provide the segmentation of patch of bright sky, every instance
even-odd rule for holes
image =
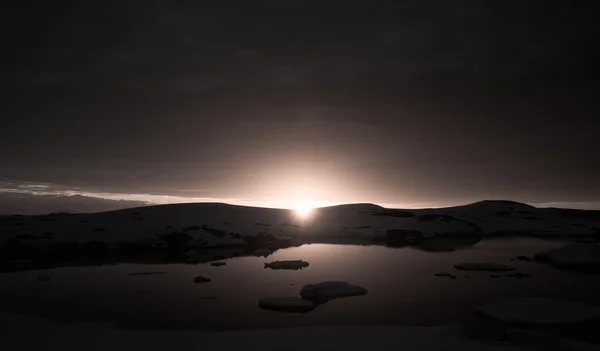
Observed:
[[[269,197],[261,199],[227,198],[203,197],[189,197],[165,195],[114,193],[86,191],[48,183],[0,181],[0,193],[17,193],[37,195],[71,196],[76,195],[111,200],[141,201],[151,204],[190,203],[207,202],[215,202],[249,206],[290,209],[299,209],[323,207],[344,204],[340,202],[307,197]],[[541,207],[576,208],[581,209],[600,210],[600,203],[596,202],[546,202],[544,203],[529,203],[534,206]],[[384,203],[365,200],[357,200],[352,203],[373,203],[388,208],[399,208],[410,209],[443,207],[432,203]],[[464,205],[464,203],[456,203],[449,206]]]

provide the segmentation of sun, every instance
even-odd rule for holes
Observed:
[[[298,219],[302,221],[311,220],[316,214],[316,210],[317,206],[316,202],[309,199],[298,199],[290,203],[289,208],[291,209],[294,216]]]
[[[314,208],[306,205],[302,205],[293,209],[296,216],[300,218],[301,219],[306,219],[311,217],[312,216],[314,212]]]

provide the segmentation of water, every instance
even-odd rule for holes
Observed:
[[[222,329],[305,326],[310,325],[365,325],[372,324],[434,325],[470,319],[473,305],[508,296],[538,296],[564,298],[600,303],[600,282],[597,276],[560,271],[538,263],[510,261],[515,255],[532,255],[537,252],[562,246],[562,242],[520,238],[488,240],[466,249],[448,253],[426,252],[409,248],[395,249],[378,246],[361,246],[316,244],[280,250],[268,257],[244,257],[229,259],[226,266],[213,267],[208,264],[125,264],[84,267],[65,267],[48,270],[6,273],[0,275],[0,312],[13,312],[65,322],[106,322],[124,328],[179,329],[212,328]],[[258,299],[269,296],[298,296],[302,285],[328,280],[345,281],[365,287],[370,291],[364,296],[333,300],[306,314],[289,314],[263,310],[258,307]],[[533,274],[531,278],[491,278],[489,272],[461,272],[453,269],[453,265],[463,261],[505,263],[513,266],[520,272]],[[302,259],[310,262],[310,267],[297,271],[276,271],[263,268],[266,261]],[[434,277],[434,272],[452,271],[459,278]],[[200,274],[213,280],[209,283],[195,284],[192,279]],[[166,272],[154,275],[128,275],[140,272]],[[48,282],[37,281],[41,274],[52,276]]]

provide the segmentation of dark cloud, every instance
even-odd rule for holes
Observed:
[[[20,6],[7,22],[13,25],[11,46],[17,53],[14,74],[15,84],[24,88],[56,86],[77,88],[190,92],[224,88],[244,89],[276,85],[346,84],[355,80],[384,79],[390,84],[408,86],[423,81],[448,80],[487,84],[534,76],[544,76],[551,71],[554,79],[583,74],[582,68],[593,69],[592,41],[597,33],[590,5],[551,1],[539,6],[509,0],[497,3],[425,1],[401,2],[375,1],[351,3],[335,1],[315,2],[263,1],[203,3],[149,2],[124,2],[109,1],[94,4],[56,1],[51,3]]]
[[[2,130],[0,162],[0,176],[28,181],[61,183],[111,192],[161,192],[165,189],[211,189],[211,196],[261,195],[280,171],[337,179],[349,197],[371,198],[375,201],[403,196],[403,202],[431,198],[500,196],[569,201],[598,196],[600,189],[593,180],[600,175],[600,169],[588,160],[596,142],[598,58],[593,45],[598,34],[593,3],[574,1],[525,2],[521,1],[286,1],[264,0],[260,1],[126,1],[79,2],[73,1],[13,1],[3,4],[2,37],[6,54],[2,59]],[[335,168],[326,176],[299,163]]]
[[[18,193],[6,193],[0,192],[0,215],[11,215],[15,214],[30,215],[38,215],[61,212],[70,213],[90,213],[115,210],[148,205],[148,202],[117,200],[110,200],[78,195],[65,196],[63,195],[37,195]]]

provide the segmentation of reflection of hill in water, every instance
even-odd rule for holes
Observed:
[[[408,247],[399,249],[376,245],[369,246],[317,244],[279,249],[266,258],[233,248],[206,250],[198,253],[195,261],[200,262],[238,255],[223,261],[227,264],[217,268],[207,263],[165,263],[159,259],[146,258],[150,264],[127,263],[55,268],[42,271],[25,271],[0,274],[0,312],[14,312],[67,321],[93,320],[110,322],[123,327],[184,329],[197,328],[252,328],[320,325],[443,324],[463,320],[472,314],[472,306],[509,296],[535,296],[598,302],[600,287],[595,276],[569,273],[535,262],[513,260],[515,256],[532,257],[535,253],[563,246],[565,242],[519,238],[483,240],[468,249],[449,252],[429,252]],[[300,318],[288,318],[280,313],[261,311],[257,302],[264,297],[298,296],[303,286],[325,281],[345,281],[368,289],[369,293],[361,297],[335,300]],[[463,262],[485,262],[509,265],[516,270],[510,272],[460,271],[453,266]],[[273,270],[264,268],[265,262],[302,260],[311,264],[300,270]],[[203,284],[193,283],[199,275],[211,280]],[[455,279],[435,276],[440,272],[449,272]]]

